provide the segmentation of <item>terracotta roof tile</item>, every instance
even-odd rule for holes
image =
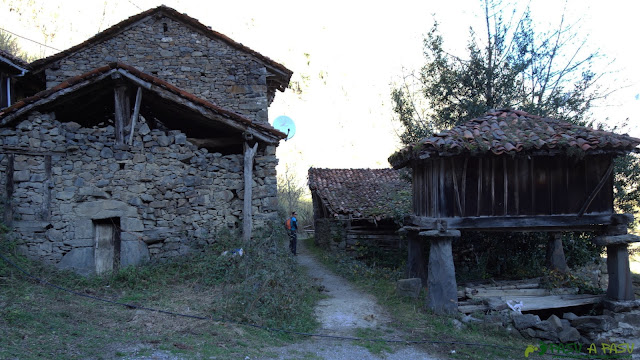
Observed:
[[[464,124],[423,139],[417,143],[408,146],[392,155],[388,161],[396,168],[405,166],[412,159],[442,156],[451,156],[465,153],[473,155],[493,154],[497,155],[506,154],[529,153],[552,150],[571,152],[577,150],[587,152],[603,152],[620,153],[636,151],[640,140],[624,134],[618,134],[577,125],[565,121],[533,115],[517,110],[504,109],[490,111],[483,116],[469,121]]]
[[[163,80],[148,74],[142,72],[131,66],[121,63],[110,63],[110,64],[97,68],[81,75],[69,78],[52,88],[40,92],[30,97],[22,99],[11,106],[7,108],[0,110],[0,119],[4,117],[12,114],[33,103],[46,98],[58,92],[62,91],[82,82],[115,69],[121,69],[140,79],[169,91],[194,103],[205,107],[222,116],[227,117],[237,122],[273,135],[281,139],[287,138],[285,134],[273,128],[270,124],[266,124],[255,122],[243,116],[218,106],[187,92],[182,90],[171,84]],[[7,125],[2,121],[3,125]]]
[[[309,188],[318,195],[334,217],[345,216],[378,220],[394,218],[395,214],[404,214],[409,212],[411,204],[411,184],[402,178],[399,170],[387,169],[330,169],[310,168],[308,174]]]
[[[26,62],[19,58],[1,49],[0,50],[0,61],[4,62],[12,66],[21,70],[27,69],[28,65]]]

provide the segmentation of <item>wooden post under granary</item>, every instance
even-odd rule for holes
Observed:
[[[575,125],[564,121],[528,114],[519,110],[504,109],[495,110],[461,125],[424,139],[397,152],[388,159],[394,168],[412,167],[413,215],[405,219],[405,227],[422,232],[439,230],[490,231],[542,231],[551,233],[548,256],[550,266],[561,271],[567,270],[559,234],[564,231],[585,231],[602,232],[605,228],[615,225],[626,226],[631,220],[630,216],[615,214],[613,204],[613,162],[615,157],[637,150],[640,140],[632,137]],[[615,242],[607,245],[610,271],[617,275],[612,278],[614,285],[607,293],[610,298],[621,300],[628,297],[626,279],[628,260],[625,246]],[[408,268],[413,269],[421,265],[412,254]],[[447,298],[441,297],[438,301],[443,304]]]

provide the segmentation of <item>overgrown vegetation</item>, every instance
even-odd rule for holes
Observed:
[[[312,331],[317,325],[313,312],[313,305],[319,296],[317,291],[312,291],[311,282],[305,273],[301,272],[284,246],[282,231],[275,228],[255,237],[255,242],[244,244],[236,234],[228,233],[202,252],[160,263],[152,263],[136,268],[125,268],[108,276],[85,278],[69,272],[63,272],[31,262],[17,254],[14,241],[0,241],[0,253],[36,277],[79,293],[128,304],[184,314],[209,317],[213,320],[201,320],[118,306],[85,298],[45,286],[27,278],[17,269],[0,259],[0,350],[0,358],[41,359],[107,359],[163,351],[191,358],[240,358],[255,356],[264,344],[272,345],[293,339],[288,335],[240,325],[247,324],[297,331]],[[232,255],[233,250],[243,248],[243,255]]]
[[[453,251],[457,277],[459,281],[466,281],[490,279],[514,279],[531,278],[545,276],[547,271],[546,252],[549,235],[545,233],[490,233],[464,232],[461,238],[453,242]],[[582,266],[599,259],[604,247],[595,245],[591,240],[592,233],[564,233],[562,239],[567,265],[571,268]]]
[[[425,340],[424,346],[431,351],[437,351],[441,354],[451,358],[470,359],[492,359],[521,358],[527,343],[521,338],[512,336],[503,329],[479,324],[467,324],[464,330],[456,329],[450,317],[432,314],[426,307],[424,292],[417,300],[396,295],[395,286],[396,281],[403,277],[404,269],[400,267],[393,269],[385,269],[368,265],[341,252],[329,253],[316,247],[313,243],[313,239],[308,239],[305,243],[315,256],[325,265],[341,276],[346,278],[365,291],[375,296],[380,304],[390,310],[395,322],[394,326],[411,335],[411,340]],[[370,350],[382,352],[386,349],[379,344],[370,344]],[[376,334],[362,333],[363,337],[374,338]]]

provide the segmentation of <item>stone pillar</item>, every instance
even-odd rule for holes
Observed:
[[[569,269],[566,263],[561,236],[562,235],[559,231],[550,233],[547,245],[546,259],[547,267],[552,270],[556,270],[566,274],[569,270]]]
[[[607,298],[610,299],[620,301],[634,300],[634,293],[632,287],[632,281],[629,264],[628,244],[614,244],[607,246],[607,266],[609,277],[609,282],[607,290]]]
[[[450,313],[448,314],[457,313],[457,285],[455,277],[455,272],[452,253],[452,239],[460,236],[460,231],[456,230],[449,230],[443,231],[431,230],[418,233],[420,236],[430,241],[430,248],[428,268],[428,278],[427,283],[428,289],[427,304],[429,308],[437,314]]]
[[[608,228],[606,233],[609,234],[596,237],[593,241],[598,245],[607,247],[607,263],[609,282],[607,292],[607,299],[617,301],[626,301],[635,299],[632,287],[632,280],[629,265],[629,261],[628,244],[634,242],[640,242],[640,237],[632,234],[626,234],[626,225],[615,225]]]

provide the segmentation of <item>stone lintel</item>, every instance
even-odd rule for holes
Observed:
[[[458,230],[447,230],[443,231],[433,230],[429,230],[427,231],[422,231],[417,235],[424,237],[460,237],[461,235],[460,231]]]

